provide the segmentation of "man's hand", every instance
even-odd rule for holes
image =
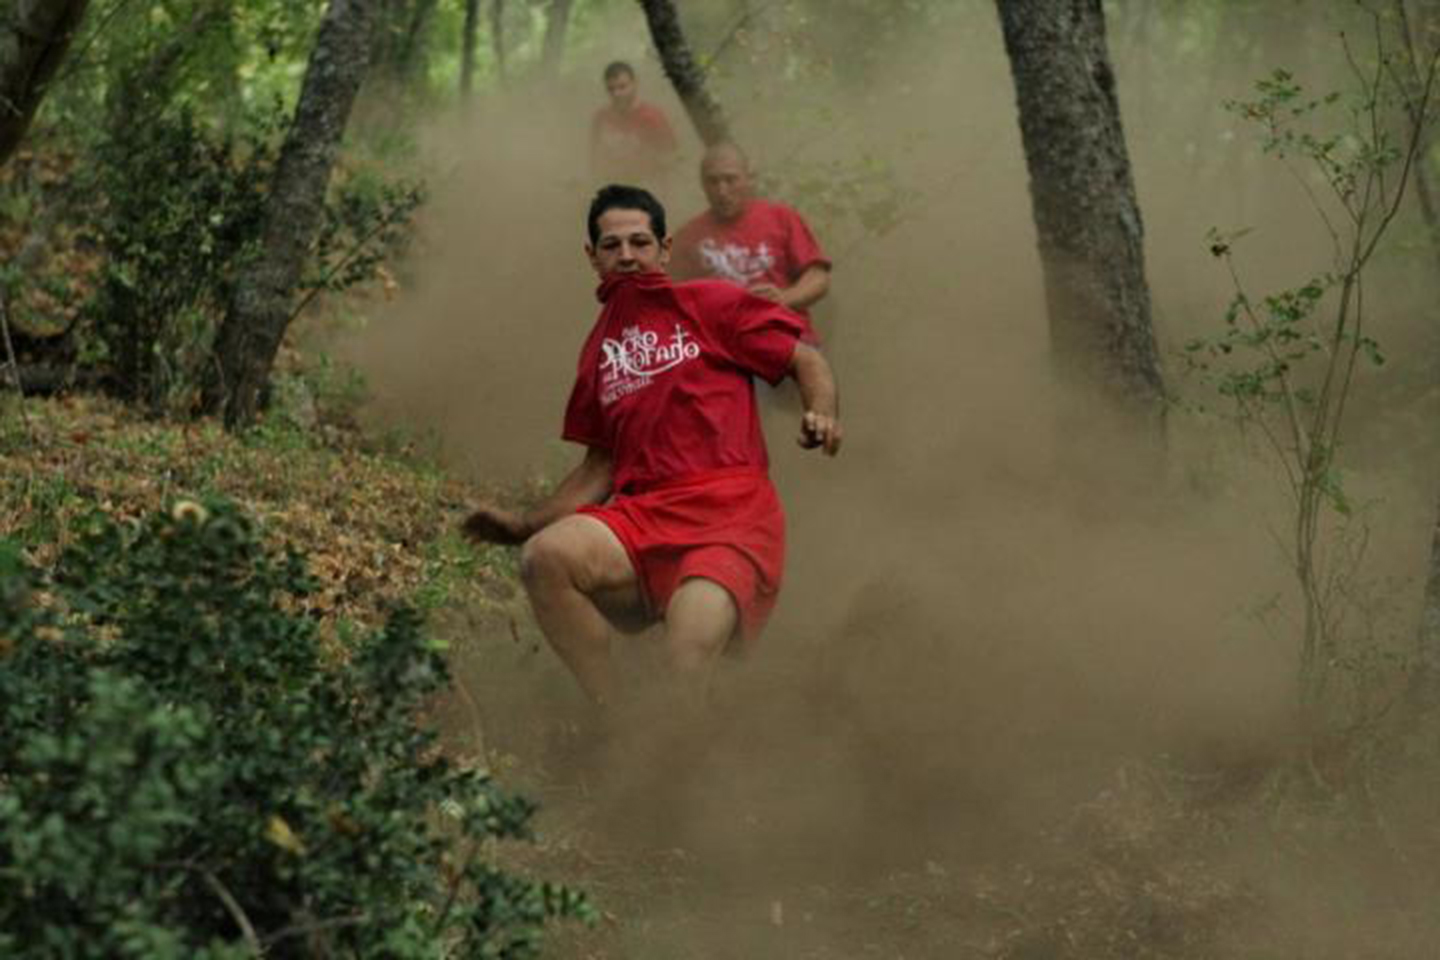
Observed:
[[[528,532],[521,516],[512,511],[505,510],[489,504],[485,504],[476,509],[461,525],[461,532],[467,539],[477,543],[491,543],[507,545],[518,545],[528,538]]]
[[[748,292],[754,295],[788,307],[789,303],[786,298],[786,291],[771,283],[759,283],[748,288]]]
[[[838,418],[807,410],[802,418],[800,435],[797,441],[802,448],[809,449],[822,448],[827,455],[832,456],[837,455],[843,440],[843,433]]]

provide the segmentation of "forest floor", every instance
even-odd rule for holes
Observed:
[[[846,786],[813,782],[812,769],[766,741],[762,726],[781,715],[754,699],[788,689],[809,705],[783,716],[806,727],[805,750],[840,754],[843,718],[813,696],[814,684],[772,677],[767,691],[734,694],[727,706],[753,719],[711,718],[698,740],[666,714],[643,715],[631,736],[598,743],[568,684],[527,619],[510,551],[473,548],[454,535],[455,522],[477,491],[428,461],[404,437],[372,437],[350,423],[272,421],[239,439],[208,423],[178,424],[148,419],[110,400],[77,396],[7,405],[0,421],[0,529],[26,543],[41,562],[73,535],[91,508],[132,518],[182,496],[224,495],[245,504],[278,540],[304,550],[322,586],[308,602],[335,641],[403,597],[419,602],[450,646],[462,695],[434,709],[452,749],[478,758],[543,803],[536,843],[502,849],[504,863],[586,891],[602,915],[600,924],[552,930],[545,955],[565,960],[645,960],[649,958],[998,958],[1419,957],[1440,953],[1440,926],[1433,907],[1440,839],[1433,826],[1433,776],[1396,793],[1393,778],[1353,762],[1322,787],[1284,758],[1205,765],[1178,757],[1115,758],[1077,802],[1018,828],[971,820],[963,799],[932,798],[924,830],[901,805],[877,802],[839,818]],[[949,834],[990,833],[960,846],[936,840]],[[650,669],[641,641],[630,658],[636,670]],[[903,770],[907,757],[889,756],[890,769]]]

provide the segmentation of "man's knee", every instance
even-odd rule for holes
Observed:
[[[633,580],[626,554],[609,529],[599,522],[583,517],[572,517],[558,522],[536,533],[522,547],[520,559],[520,575],[528,590],[563,583],[586,593],[623,586]]]
[[[573,549],[567,551],[566,538],[555,534],[553,527],[549,527],[531,536],[522,546],[520,554],[520,577],[525,586],[530,589],[560,580],[568,579]]]

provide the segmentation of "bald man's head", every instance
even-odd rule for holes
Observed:
[[[744,152],[734,143],[722,142],[709,146],[701,160],[701,175],[702,185],[712,214],[721,221],[735,220],[743,214],[751,196],[751,180],[749,162]]]

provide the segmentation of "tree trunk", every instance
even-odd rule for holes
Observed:
[[[384,84],[392,92],[413,90],[428,67],[426,39],[438,0],[373,0],[376,5],[370,63],[373,80]]]
[[[558,73],[560,61],[563,54],[573,0],[550,0],[546,29],[543,39],[541,68],[544,76],[553,77]]]
[[[429,68],[429,32],[438,0],[416,0],[404,37],[397,66],[397,73],[408,88],[414,88],[422,84]]]
[[[729,126],[720,104],[706,88],[703,73],[696,64],[681,27],[678,15],[672,0],[638,0],[644,11],[653,42],[661,58],[664,69],[700,138],[707,146],[730,139]]]
[[[0,15],[0,167],[4,164],[19,145],[28,129],[53,77],[75,34],[88,5],[88,0],[9,0],[6,11]]]
[[[1435,3],[1422,3],[1413,23],[1405,0],[1394,0],[1393,5],[1400,34],[1402,66],[1399,82],[1402,89],[1406,114],[1411,123],[1424,123],[1420,148],[1412,174],[1420,210],[1436,265],[1440,267],[1440,215],[1430,174],[1433,143],[1433,124],[1425,121],[1425,109],[1428,105],[1422,102],[1425,85],[1425,69],[1435,49],[1437,24],[1440,14]]]
[[[1100,395],[1123,413],[1137,415],[1155,432],[1163,426],[1163,389],[1144,267],[1141,219],[1120,119],[1113,72],[1107,52],[1101,0],[996,0],[1014,82],[1045,285],[1052,348],[1061,378]]]
[[[507,53],[504,30],[505,6],[505,0],[492,0],[489,10],[490,32],[492,51],[496,62],[497,78],[502,86],[507,82]]]
[[[1412,705],[1422,708],[1430,708],[1440,704],[1440,505],[1438,505],[1433,530],[1423,604],[1417,637],[1416,662],[1412,671],[1411,696]]]
[[[1437,505],[1423,603],[1417,636],[1416,663],[1412,675],[1411,694],[1412,706],[1429,710],[1440,704],[1440,505]],[[1402,54],[1410,69],[1403,75],[1407,117],[1412,123],[1426,119],[1423,109],[1424,67],[1434,52],[1440,27],[1440,3],[1420,2],[1415,16],[1410,16],[1405,0],[1393,0],[1401,33]],[[1440,215],[1430,174],[1433,145],[1433,128],[1427,124],[1412,174],[1422,218],[1429,237],[1432,256],[1440,266]]]
[[[465,0],[462,40],[460,76],[460,95],[466,99],[472,97],[474,84],[475,51],[479,24],[479,12],[480,0]]]
[[[322,217],[329,178],[352,107],[368,66],[376,0],[330,0],[309,60],[295,114],[280,153],[266,207],[260,250],[237,277],[235,292],[215,341],[215,371],[206,393],[206,407],[213,411],[223,408],[227,428],[243,427],[253,422],[277,352],[293,314],[294,295]]]

